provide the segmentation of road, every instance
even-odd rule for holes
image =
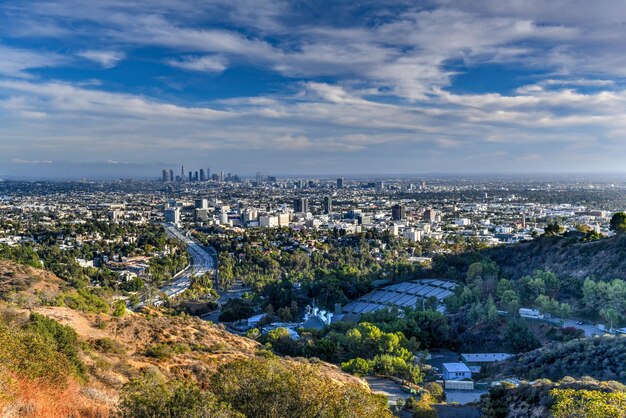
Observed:
[[[180,240],[186,244],[188,252],[191,258],[191,262],[189,267],[175,277],[174,281],[160,290],[169,298],[177,296],[183,293],[191,284],[191,277],[199,277],[215,269],[215,263],[214,256],[208,253],[206,249],[190,238],[173,225],[169,224],[162,224],[169,235]],[[158,299],[154,301],[154,305],[159,305],[163,302]]]
[[[564,328],[569,327],[583,330],[586,337],[590,337],[599,336],[609,335],[608,333],[598,328],[594,325],[589,323],[577,324],[578,320],[571,319],[567,319],[563,320],[559,318],[550,318],[546,321],[559,325]]]

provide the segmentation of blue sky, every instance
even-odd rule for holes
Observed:
[[[0,175],[64,176],[159,175],[161,168],[210,166],[213,170],[251,174],[259,171],[270,174],[477,172],[624,172],[626,121],[626,6],[622,0],[585,1],[543,0],[322,1],[107,0],[0,1]]]

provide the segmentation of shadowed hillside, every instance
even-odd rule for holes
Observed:
[[[566,276],[581,278],[592,276],[599,280],[626,279],[626,235],[622,234],[617,236],[591,241],[583,241],[577,237],[544,237],[528,242],[488,249],[483,254],[490,258],[498,264],[502,272],[510,278],[515,279],[528,275],[537,270],[551,271],[561,277]]]

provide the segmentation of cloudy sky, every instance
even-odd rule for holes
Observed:
[[[442,0],[406,1],[234,0],[110,0],[0,1],[0,175],[159,175],[161,167],[205,167],[244,174],[319,174],[459,172],[565,172],[624,171],[626,156],[626,5],[623,0]]]

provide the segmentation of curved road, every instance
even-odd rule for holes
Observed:
[[[214,271],[215,265],[213,256],[209,254],[206,249],[184,234],[177,228],[170,224],[162,224],[169,235],[184,242],[187,246],[187,250],[191,258],[191,265],[186,269],[171,283],[159,290],[166,294],[168,298],[174,297],[183,293],[191,284],[191,277],[199,277],[208,272]],[[158,306],[163,302],[157,299],[154,304]]]

